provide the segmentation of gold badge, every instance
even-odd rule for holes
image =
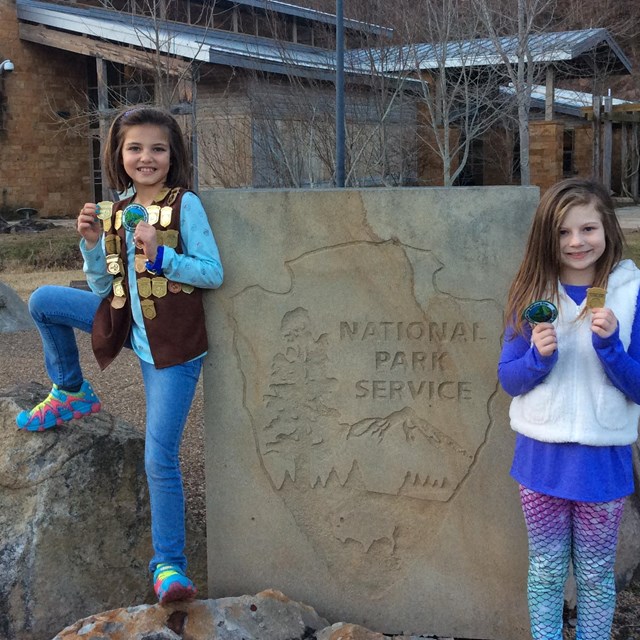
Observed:
[[[120,309],[124,307],[126,302],[126,298],[124,296],[120,297],[114,296],[111,302],[111,306],[116,309]]]
[[[121,228],[122,224],[122,215],[123,211],[122,210],[118,210],[115,215],[115,229],[118,230]]]
[[[180,191],[180,187],[175,187],[177,188],[172,189],[170,194],[167,200],[167,204],[169,205],[173,205],[178,196]]]
[[[147,208],[148,218],[148,222],[151,226],[157,224],[160,218],[160,210],[161,210],[159,205],[152,205]]]
[[[167,287],[169,292],[174,294],[179,293],[182,289],[182,288],[181,284],[173,281],[168,281],[168,283]]]
[[[173,210],[170,206],[165,206],[160,209],[160,223],[164,228],[168,227],[171,222]]]
[[[123,277],[116,277],[113,281],[113,291],[115,296],[120,297],[125,297],[125,291],[123,281]]]
[[[112,254],[106,256],[107,264],[107,270],[110,274],[115,276],[119,274],[123,274],[124,270],[123,264],[122,260],[118,254]]]
[[[137,279],[138,292],[141,298],[148,298],[152,293],[152,288],[151,279],[148,277],[142,277]]]
[[[114,203],[111,201],[102,201],[97,203],[97,217],[102,220],[105,220],[111,218],[113,206]]]
[[[105,236],[105,250],[107,254],[107,259],[111,255],[119,253],[116,247],[116,238],[119,236],[112,234]]]
[[[107,233],[111,230],[112,226],[112,218],[107,218],[102,221],[103,227],[104,232]]]
[[[163,277],[157,277],[152,279],[151,284],[152,293],[155,297],[160,298],[167,296],[167,279]]]
[[[134,262],[134,268],[137,273],[144,273],[146,269],[146,257],[143,253],[139,253],[135,255]]]
[[[194,290],[195,287],[191,285],[186,284],[182,284],[181,287],[183,292],[187,294],[191,294]]]
[[[120,236],[119,235],[115,235],[116,241],[116,253],[121,254],[122,250],[121,248],[122,242],[122,240]]]
[[[153,300],[141,300],[141,306],[144,317],[148,319],[154,319],[156,316],[156,311],[155,306]]]
[[[163,244],[168,247],[176,249],[178,245],[178,237],[179,233],[178,230],[166,230],[164,233]]]

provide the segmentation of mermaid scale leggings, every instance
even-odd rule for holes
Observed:
[[[569,561],[572,559],[577,588],[577,617],[576,640],[609,640],[616,599],[614,575],[614,566],[619,528],[625,498],[605,502],[581,502],[562,499],[535,492],[520,486],[520,494],[529,540],[528,598],[532,638],[536,640],[562,640],[564,588],[568,575]]]

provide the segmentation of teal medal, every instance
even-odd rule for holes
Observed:
[[[558,315],[558,309],[554,304],[546,300],[540,300],[532,303],[525,309],[522,315],[523,319],[533,325],[541,323],[551,323],[557,319]]]
[[[130,231],[134,231],[139,222],[143,221],[147,222],[149,218],[148,213],[145,207],[136,203],[126,206],[122,213],[122,223],[126,230]]]

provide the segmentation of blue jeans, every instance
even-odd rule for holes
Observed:
[[[159,563],[172,563],[186,571],[184,509],[184,494],[179,459],[179,450],[182,434],[195,392],[202,365],[202,357],[186,363],[157,370],[153,364],[139,360],[145,388],[146,404],[145,467],[150,496],[152,536],[154,555],[149,565],[151,572]],[[63,389],[80,385],[83,379],[74,329],[91,332],[94,316],[102,299],[91,292],[68,287],[44,286],[35,291],[29,301],[29,309],[42,338],[46,370],[51,380]]]

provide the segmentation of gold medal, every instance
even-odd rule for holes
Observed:
[[[122,297],[114,296],[111,302],[111,306],[115,309],[120,309],[124,307],[126,302],[126,299],[123,295]]]
[[[182,291],[187,294],[191,294],[194,290],[195,287],[191,285],[186,284],[182,284],[181,287]]]
[[[113,206],[114,203],[111,201],[102,201],[97,203],[97,217],[102,220],[105,220],[111,218]]]
[[[118,230],[121,228],[122,224],[122,210],[118,210],[115,215],[115,229]]]
[[[110,255],[118,254],[119,253],[117,249],[116,240],[117,236],[113,234],[105,236],[105,250],[107,254],[107,260]]]
[[[123,273],[124,269],[122,260],[118,254],[112,254],[106,256],[107,264],[107,270],[110,274],[115,276]]]
[[[163,244],[168,247],[176,249],[178,245],[178,230],[165,230],[164,235]]]
[[[134,268],[137,273],[144,273],[146,269],[146,256],[141,253],[135,255],[134,262]]]
[[[150,225],[154,225],[158,223],[160,217],[160,213],[161,209],[159,205],[152,205],[147,208],[148,218],[148,222]]]
[[[152,285],[150,277],[142,277],[137,279],[138,292],[141,298],[147,298],[151,296],[152,292]]]
[[[170,206],[165,206],[160,209],[160,223],[164,228],[168,227],[171,222],[173,210]]]
[[[167,296],[167,279],[163,277],[157,277],[152,279],[151,283],[152,293],[155,297],[160,298]]]
[[[113,291],[115,296],[120,297],[125,297],[125,291],[123,283],[123,277],[115,277],[113,283]]]
[[[144,317],[148,319],[154,319],[156,316],[156,311],[155,306],[153,300],[141,300],[141,306]]]

